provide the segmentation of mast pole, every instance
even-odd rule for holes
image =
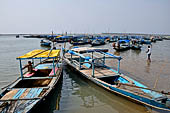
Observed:
[[[21,59],[19,59],[20,65],[20,69],[21,79],[23,79],[23,76],[22,65]]]
[[[52,31],[52,40],[53,46],[52,49],[54,46],[54,41],[53,30]]]

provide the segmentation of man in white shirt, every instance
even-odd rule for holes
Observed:
[[[151,46],[148,46],[148,50],[146,52],[148,56],[148,60],[151,61],[151,57],[150,59],[151,53]]]

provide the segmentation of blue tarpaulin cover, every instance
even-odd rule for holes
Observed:
[[[124,42],[129,43],[131,41],[129,40],[119,40],[120,43]]]

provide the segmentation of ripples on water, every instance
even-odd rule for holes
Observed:
[[[87,80],[82,78],[76,73],[66,68],[64,75],[61,93],[61,98],[56,98],[56,94],[52,98],[55,104],[49,104],[52,110],[57,109],[53,112],[60,113],[81,113],[86,112],[97,113],[101,113],[105,112],[108,113],[112,112],[117,113],[143,113],[147,112],[146,108],[139,105],[133,103],[121,97],[115,95],[95,85]],[[158,78],[158,82],[156,88],[160,90],[170,91],[170,70],[169,72],[170,64],[170,41],[166,40],[158,42],[152,44],[152,50],[151,63],[147,62],[147,56],[145,52],[148,46],[144,45],[141,51],[136,51],[132,50],[121,52],[116,52],[112,49],[111,44],[109,44],[102,46],[110,49],[109,52],[123,57],[123,60],[121,62],[121,72],[126,74],[131,77],[152,88],[153,88],[156,79]],[[0,48],[1,46],[0,55],[0,87],[6,85],[17,78],[20,75],[19,70],[19,63],[15,58],[30,51],[36,49],[45,49],[40,46],[40,39],[34,39],[18,38],[6,36],[0,36]],[[111,60],[106,63],[111,66],[116,65],[117,67],[117,62]],[[66,45],[69,46],[69,44]]]

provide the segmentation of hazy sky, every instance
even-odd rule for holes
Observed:
[[[0,0],[0,33],[51,33],[52,29],[56,33],[68,32],[77,33],[91,33],[112,32],[123,32],[146,33],[159,33],[170,34],[170,0]]]

